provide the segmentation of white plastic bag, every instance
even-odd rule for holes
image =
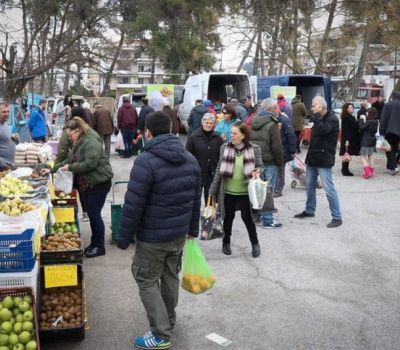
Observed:
[[[69,171],[65,171],[59,168],[54,177],[54,189],[57,191],[61,191],[67,194],[71,193],[73,188],[73,173]]]
[[[249,196],[253,209],[258,210],[259,210],[264,207],[263,206],[265,202],[267,195],[267,193],[268,181],[264,181],[259,178],[253,178],[249,180],[248,188]]]

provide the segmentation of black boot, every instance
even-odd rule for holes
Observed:
[[[341,171],[343,176],[354,176],[354,174],[349,171],[349,162],[342,162],[342,169]]]

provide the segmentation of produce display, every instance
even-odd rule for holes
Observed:
[[[42,242],[41,249],[44,252],[53,251],[57,251],[76,250],[81,249],[81,241],[77,233],[67,233],[60,235],[53,235],[49,236]]]
[[[12,216],[18,216],[22,214],[32,210],[37,209],[37,206],[29,202],[24,201],[19,198],[14,198],[16,199],[6,199],[5,201],[1,202],[0,203],[0,213],[4,213],[5,215]]]
[[[34,324],[35,311],[33,308],[33,303],[31,295],[26,295],[22,297],[18,296],[13,297],[8,295],[2,299],[0,309],[0,332],[0,350],[36,350],[37,347]]]
[[[22,180],[15,177],[10,176],[6,176],[0,179],[0,195],[4,196],[5,197],[10,197],[21,196],[25,194],[29,191],[33,190],[32,186],[30,186],[29,181],[25,180]]]
[[[71,194],[67,194],[61,191],[53,198],[56,199],[71,199],[76,197],[72,197]]]
[[[77,327],[82,325],[82,291],[81,286],[77,286],[73,287],[69,287],[53,288],[44,290],[41,300],[40,321],[40,329],[68,328]]]
[[[183,276],[181,286],[182,284],[183,289],[195,294],[199,294],[203,292],[204,292],[212,287],[216,280],[215,276],[214,275],[210,275],[206,278],[201,276],[193,275],[189,275],[189,274]]]
[[[3,170],[5,171],[0,171],[0,179],[4,177],[8,174],[10,170]]]
[[[61,235],[67,233],[78,233],[79,231],[76,223],[55,223],[49,230],[49,235]]]

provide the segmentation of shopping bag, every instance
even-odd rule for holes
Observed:
[[[218,238],[223,238],[224,234],[222,222],[220,215],[217,214],[217,210],[215,200],[210,196],[207,201],[207,205],[201,218],[201,223],[200,240],[210,240]]]
[[[346,144],[345,148],[345,152],[342,157],[342,162],[347,163],[349,163],[351,159],[351,157],[349,153],[348,152],[348,147]]]
[[[382,136],[378,136],[377,139],[376,145],[376,149],[381,152],[389,152],[391,151],[391,147],[388,141]]]
[[[267,196],[268,186],[268,181],[264,181],[260,179],[262,178],[256,177],[258,178],[253,178],[249,180],[248,186],[248,190],[250,201],[254,210],[260,210],[263,206]]]
[[[73,172],[62,170],[60,167],[54,176],[54,189],[57,191],[61,191],[67,194],[71,193],[73,188]]]
[[[209,266],[196,240],[191,239],[186,241],[184,249],[183,264],[183,276],[181,284],[182,288],[191,293],[195,294],[199,294],[204,292],[211,288],[215,284],[216,279]]]

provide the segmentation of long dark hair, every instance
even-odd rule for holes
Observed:
[[[237,127],[239,130],[244,136],[243,143],[247,145],[250,144],[251,132],[251,130],[249,126],[244,123],[240,121],[233,123],[232,127]]]
[[[229,114],[231,115],[231,119],[229,120],[233,120],[237,119],[237,115],[235,107],[230,103],[227,103],[222,109],[223,112],[224,110]]]
[[[350,114],[347,110],[350,105],[354,108],[354,104],[349,102],[345,102],[347,103],[344,103],[342,107],[341,118],[342,119],[349,116]]]
[[[376,108],[374,107],[372,107],[368,109],[367,112],[366,120],[374,120],[378,119],[378,112]]]

